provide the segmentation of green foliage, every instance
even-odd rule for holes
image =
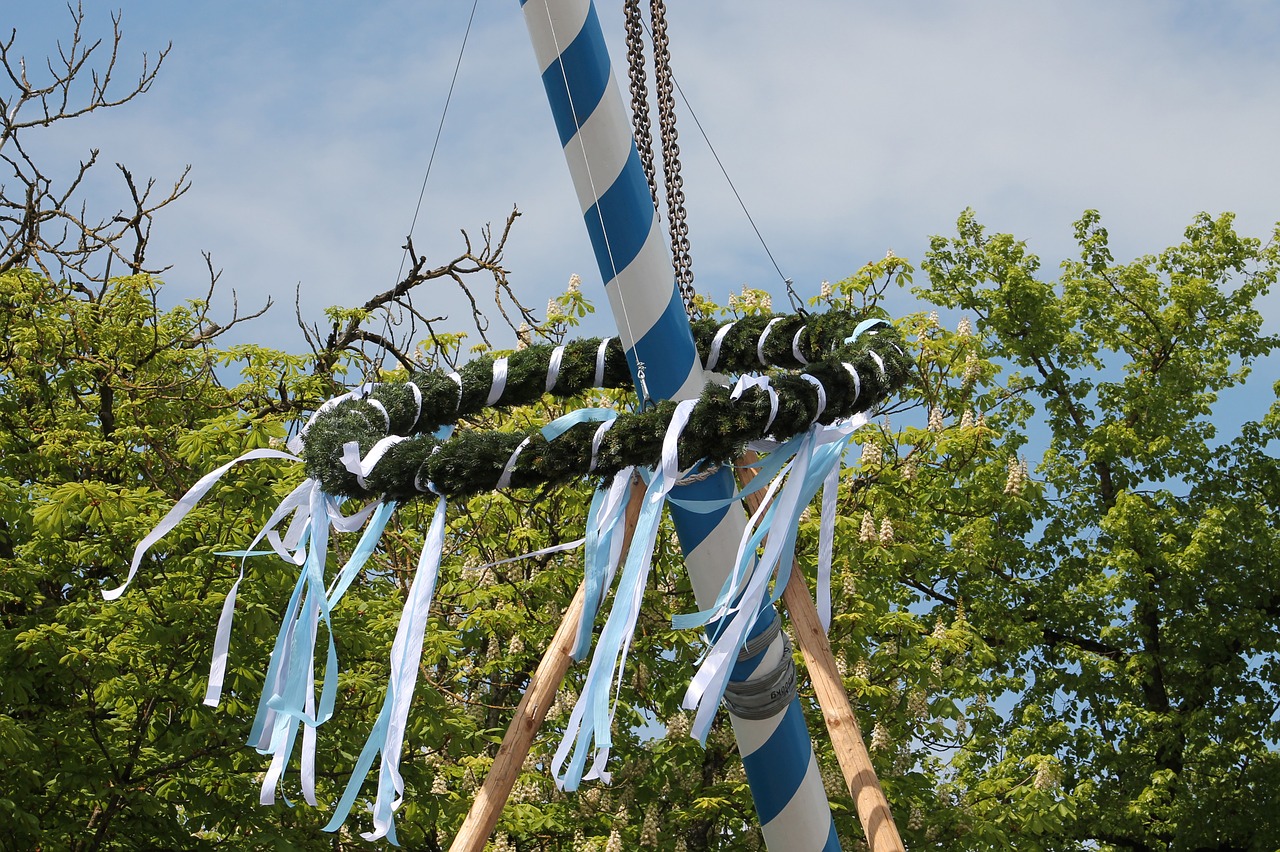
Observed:
[[[883,419],[864,428],[862,457],[849,463],[839,497],[833,640],[902,833],[913,850],[1276,849],[1280,836],[1270,803],[1278,796],[1276,511],[1280,480],[1269,444],[1280,435],[1280,405],[1256,411],[1237,434],[1218,434],[1218,398],[1275,348],[1255,307],[1280,269],[1275,247],[1235,235],[1229,218],[1195,220],[1181,245],[1118,265],[1095,213],[1077,225],[1081,254],[1049,281],[1022,244],[962,216],[956,237],[933,241],[919,298],[968,315],[954,331],[924,312],[897,321],[915,377]],[[201,706],[213,626],[237,564],[217,551],[243,548],[301,473],[277,462],[245,465],[163,540],[123,599],[104,604],[99,590],[119,584],[135,545],[198,476],[248,449],[280,443],[296,415],[334,393],[311,357],[209,342],[198,303],[158,312],[152,278],[118,278],[89,293],[16,270],[0,277],[0,771],[0,848],[194,848],[357,848],[363,808],[337,836],[320,832],[328,809],[256,806],[262,758],[244,745],[275,631],[296,575],[274,558],[248,561],[221,707]],[[483,568],[488,562],[577,538],[585,522],[587,486],[482,495],[454,505],[401,766],[408,792],[396,822],[406,848],[445,849],[491,763],[521,693],[581,577],[575,552]],[[704,750],[689,738],[680,700],[702,643],[668,625],[693,600],[672,529],[663,528],[618,713],[611,786],[558,793],[547,770],[586,667],[574,666],[502,815],[497,849],[748,849],[762,846],[736,745],[722,715]],[[376,556],[333,614],[341,668],[338,716],[319,730],[319,795],[326,806],[340,793],[384,695],[390,644],[422,541],[427,507],[399,509]],[[912,267],[892,256],[825,290],[818,300],[875,312],[887,287],[911,283]],[[619,391],[590,391],[579,398],[532,400],[501,415],[479,411],[466,426],[521,432],[581,405],[625,405]],[[862,836],[813,705],[809,722],[846,849]],[[768,306],[748,291],[732,306],[748,326],[768,320]],[[803,523],[798,556],[807,565],[816,553],[816,517]],[[591,305],[572,292],[562,301],[561,332]],[[438,355],[448,360],[462,340],[438,334]]]
[[[166,541],[161,558],[148,560],[138,586],[117,604],[104,604],[100,590],[118,584],[135,545],[205,467],[284,436],[280,421],[242,416],[239,409],[269,403],[262,376],[225,389],[214,378],[219,356],[204,345],[196,305],[158,313],[154,300],[158,283],[144,276],[114,279],[94,292],[59,286],[23,269],[0,274],[0,323],[0,487],[4,493],[0,534],[0,761],[7,782],[0,796],[8,848],[126,848],[139,836],[165,847],[202,848],[197,830],[251,837],[278,820],[268,812],[254,814],[228,808],[224,802],[252,797],[254,760],[242,747],[243,696],[218,714],[200,709],[209,635],[232,565],[212,554],[228,541],[243,541],[280,489],[271,465],[245,471],[217,505],[201,508]],[[261,607],[274,578],[256,578],[246,608]],[[232,672],[233,689],[242,690],[261,677],[252,667]],[[251,658],[265,652],[266,632],[236,649]],[[244,353],[255,364],[267,353]]]
[[[857,568],[843,578],[854,605],[837,618],[832,641],[851,655],[885,770],[885,783],[913,849],[1272,849],[1280,845],[1280,825],[1268,804],[1277,792],[1277,560],[1275,462],[1267,453],[1280,409],[1258,407],[1237,436],[1218,436],[1218,394],[1243,382],[1253,361],[1274,351],[1257,308],[1280,268],[1277,245],[1236,235],[1230,217],[1197,217],[1178,246],[1126,263],[1115,263],[1097,213],[1088,212],[1076,226],[1081,259],[1064,263],[1057,281],[1041,278],[1039,261],[1009,234],[990,235],[966,211],[953,238],[935,238],[923,265],[930,281],[915,292],[926,301],[969,314],[955,333],[920,314],[902,323],[917,339],[919,381],[899,408],[918,408],[925,424],[874,428],[850,487],[836,546]],[[1035,446],[1045,452],[1033,465],[1024,456]]]

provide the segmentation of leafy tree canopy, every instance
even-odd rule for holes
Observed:
[[[1075,226],[1079,255],[1050,276],[1015,236],[989,233],[966,211],[952,236],[933,239],[915,295],[924,309],[895,321],[910,342],[916,380],[884,418],[862,430],[863,454],[844,472],[837,529],[836,614],[831,634],[905,839],[913,850],[1272,850],[1280,846],[1276,649],[1280,603],[1275,520],[1280,481],[1271,451],[1280,423],[1274,395],[1250,397],[1247,423],[1228,434],[1219,428],[1220,398],[1276,347],[1257,308],[1280,269],[1277,244],[1236,234],[1230,215],[1196,217],[1176,246],[1123,263],[1112,256],[1099,215],[1089,211]],[[386,343],[400,362],[456,363],[465,342],[419,316],[426,343],[369,332],[413,288],[481,273],[510,288],[500,254],[507,230],[439,265],[416,257],[406,281],[360,306],[331,310],[327,333],[312,325],[310,354],[219,344],[220,332],[207,299],[160,311],[145,251],[153,214],[186,191],[147,202],[126,170],[125,229],[100,230],[76,211],[75,185],[56,192],[23,142],[43,124],[19,119],[52,105],[55,122],[82,114],[73,97],[59,114],[60,94],[91,60],[57,69],[48,85],[10,75],[0,156],[11,176],[0,194],[0,774],[0,848],[357,848],[360,816],[338,835],[323,834],[324,809],[256,806],[262,762],[244,743],[281,613],[295,577],[272,558],[247,560],[222,706],[201,706],[213,626],[238,566],[220,551],[243,549],[300,472],[272,462],[244,466],[161,542],[124,598],[105,604],[99,591],[119,583],[136,543],[201,474],[249,449],[278,443],[349,374],[380,369],[357,356],[360,342]],[[396,821],[407,847],[445,849],[582,572],[574,553],[482,568],[487,562],[578,537],[587,501],[584,487],[483,496],[455,507],[401,766],[409,793]],[[689,739],[679,704],[700,638],[670,630],[669,616],[692,605],[672,532],[664,529],[618,713],[614,785],[565,796],[552,787],[545,768],[586,667],[572,671],[501,820],[495,849],[744,849],[761,845],[741,764],[723,717],[705,750]],[[321,729],[319,797],[328,805],[340,793],[381,702],[390,645],[427,519],[413,505],[400,509],[377,555],[333,615],[342,664],[338,716]],[[887,289],[912,285],[912,267],[886,257],[815,298],[879,311]],[[592,307],[572,285],[543,321],[515,302],[526,332],[561,340]],[[856,848],[859,829],[814,707],[810,721],[846,848]],[[478,424],[518,429],[561,413],[546,401]],[[767,313],[766,295],[750,290],[704,312]],[[155,71],[148,65],[133,90],[98,98],[106,107],[145,91]],[[802,526],[801,563],[816,553],[816,517]],[[927,311],[932,306],[964,315],[954,332]],[[9,39],[0,60],[16,69]]]

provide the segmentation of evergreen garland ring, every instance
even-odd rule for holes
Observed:
[[[618,413],[593,450],[600,423],[582,422],[550,441],[538,430],[526,433],[463,429],[444,441],[432,436],[438,428],[489,408],[530,404],[546,393],[572,397],[592,387],[621,388],[633,386],[622,345],[615,339],[584,339],[560,346],[536,345],[504,356],[477,358],[455,373],[437,371],[411,374],[406,381],[375,385],[320,409],[304,431],[302,456],[309,476],[319,481],[324,492],[337,496],[405,501],[432,492],[456,499],[508,486],[517,488],[564,483],[588,475],[608,477],[627,466],[656,466],[675,403],[666,400],[636,413]],[[748,443],[768,437],[784,441],[817,423],[829,423],[872,409],[908,380],[910,364],[896,331],[883,320],[865,320],[844,310],[815,315],[759,315],[724,323],[702,320],[693,326],[699,353],[708,371],[747,374],[773,369],[766,379],[732,388],[710,383],[695,405],[680,439],[679,458],[682,469],[702,460],[725,463],[739,455]],[[372,464],[363,476],[354,472],[356,457]]]

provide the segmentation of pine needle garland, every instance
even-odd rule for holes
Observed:
[[[584,339],[558,347],[538,344],[506,355],[477,358],[455,373],[415,372],[402,381],[375,385],[317,412],[304,435],[303,456],[309,476],[318,480],[326,493],[348,497],[380,497],[404,502],[432,491],[455,499],[491,490],[501,482],[515,488],[559,484],[587,475],[607,477],[630,465],[656,466],[675,403],[666,400],[636,413],[619,413],[594,452],[592,445],[600,424],[584,421],[549,441],[538,430],[522,433],[463,429],[444,441],[431,437],[440,427],[492,408],[530,404],[548,392],[561,397],[578,395],[591,387],[622,388],[633,386],[622,345],[615,339]],[[703,320],[693,325],[700,356],[711,372],[742,374],[770,371],[766,383],[740,386],[736,399],[730,387],[709,383],[695,406],[681,438],[679,457],[682,469],[698,461],[725,462],[739,455],[747,443],[768,437],[785,440],[817,422],[829,423],[872,408],[907,381],[910,366],[895,330],[886,322],[867,323],[847,312],[833,311],[818,315],[760,315],[725,324]],[[351,443],[362,459],[383,441],[385,452],[362,478],[349,469]]]

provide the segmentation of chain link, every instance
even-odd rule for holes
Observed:
[[[659,210],[659,203],[656,182],[648,98],[648,90],[644,51],[643,24],[638,0],[625,0],[626,37],[632,111],[632,119],[635,139],[648,183],[655,210]]]
[[[670,65],[669,41],[663,0],[651,0],[652,29],[653,33],[655,76],[663,157],[663,165],[672,255],[676,281],[688,314],[692,317],[695,311],[694,306],[693,274],[678,143],[674,101],[674,83]]]
[[[692,318],[696,315],[690,247],[674,105],[674,82],[670,67],[669,41],[663,0],[651,0],[652,29],[654,45],[654,60],[668,225],[674,274],[687,315]],[[644,26],[639,0],[624,0],[628,65],[634,135],[655,208],[661,212],[658,194],[644,50]]]

